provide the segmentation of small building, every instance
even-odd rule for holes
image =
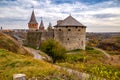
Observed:
[[[57,21],[57,25],[54,26],[54,39],[61,43],[67,50],[81,49],[85,50],[85,43],[86,39],[85,41],[86,35],[86,26],[85,26],[79,22],[74,18],[70,15],[68,17],[63,20],[61,20]]]

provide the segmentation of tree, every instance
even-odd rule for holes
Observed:
[[[43,42],[42,41],[41,48],[40,49],[47,54],[52,57],[53,61],[54,64],[56,61],[61,61],[65,60],[66,55],[65,52],[66,54],[66,49],[58,42],[52,39],[49,39],[47,40]]]

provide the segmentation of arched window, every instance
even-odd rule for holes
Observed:
[[[69,38],[66,39],[69,40]]]

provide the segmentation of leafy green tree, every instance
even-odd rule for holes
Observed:
[[[52,39],[49,39],[47,40],[43,42],[42,41],[41,48],[40,49],[47,54],[52,57],[53,61],[53,63],[58,62],[56,61],[61,61],[65,60],[66,55],[65,52],[66,54],[66,49],[58,42]]]

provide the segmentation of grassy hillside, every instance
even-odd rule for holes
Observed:
[[[15,40],[9,36],[5,34],[1,33],[0,34],[0,80],[12,80],[13,74],[15,74],[22,73],[27,75],[27,79],[33,79],[31,78],[36,77],[40,80],[51,80],[49,79],[56,80],[62,80],[60,79],[68,80],[73,79],[73,76],[69,75],[66,71],[61,71],[56,68],[53,64],[48,63],[44,61],[33,59],[33,57],[31,56],[27,56],[29,55],[27,51],[26,51],[22,45],[21,45]],[[18,53],[20,54],[17,54]]]
[[[69,74],[63,70],[59,71],[61,70],[56,69],[56,65],[55,67],[54,65],[40,60],[36,60],[31,57],[32,56],[26,56],[21,54],[27,54],[28,52],[16,41],[12,38],[2,33],[0,33],[0,80],[12,80],[12,78],[13,74],[22,73],[27,75],[27,79],[32,79],[30,78],[36,77],[40,79],[38,80],[77,80],[75,76]],[[116,66],[113,65],[106,62],[108,60],[104,55],[103,53],[90,47],[87,47],[86,50],[78,50],[68,51],[68,52],[65,57],[65,60],[60,61],[56,62],[57,65],[69,68],[82,72],[88,73],[97,77],[90,80],[96,80],[96,78],[101,77],[105,78],[109,80],[119,80],[120,78],[120,67],[116,65]],[[22,53],[20,54],[15,54],[17,53]],[[114,42],[114,40],[112,39],[113,41],[111,42]],[[118,46],[120,45],[118,44],[117,44]],[[57,49],[59,49],[58,47]],[[92,77],[91,75],[90,77]]]
[[[64,80],[71,80],[72,78],[71,76],[66,73],[67,72],[57,70],[54,65],[48,63],[43,61],[33,59],[33,58],[29,56],[29,57],[24,56],[24,55],[12,53],[12,52],[2,49],[0,49],[0,79],[3,80],[12,80],[13,73],[14,74],[19,73],[23,73],[27,75],[27,78],[38,77],[39,77],[39,80],[60,80],[64,78]]]
[[[0,32],[0,48],[8,50],[16,53],[27,54],[29,53],[21,46],[23,45],[21,45],[15,40],[9,36]]]
[[[120,74],[119,70],[120,72],[120,67],[118,66],[111,65],[108,63],[105,62],[108,60],[104,55],[103,53],[99,51],[89,47],[88,48],[87,46],[86,51],[82,50],[77,50],[71,51],[68,53],[65,61],[60,63],[55,63],[58,65],[74,69],[75,70],[88,73],[92,75],[94,75],[97,77],[95,78],[94,76],[92,79],[89,80],[97,80],[96,78],[100,77],[102,78],[102,77],[107,79],[108,80],[119,80],[120,78]]]

